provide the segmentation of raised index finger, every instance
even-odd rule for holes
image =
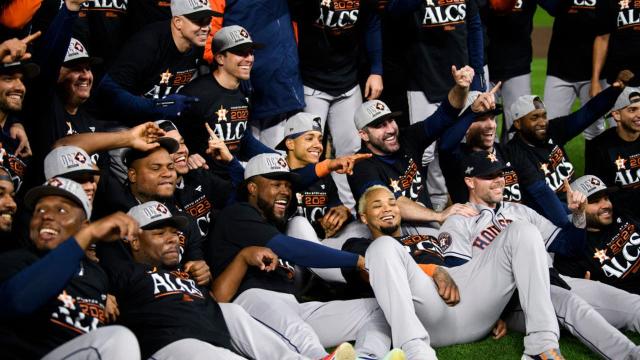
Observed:
[[[568,178],[565,178],[563,181],[564,186],[567,193],[567,195],[569,195],[573,192],[568,181]]]
[[[28,44],[39,37],[40,37],[41,33],[41,31],[36,31],[38,32],[29,35],[22,39],[21,40],[24,44]]]
[[[492,95],[496,94],[499,90],[501,86],[502,82],[500,80],[489,92],[489,94],[493,94]]]
[[[209,124],[205,122],[205,126],[210,136],[210,140],[214,140],[215,141],[219,140],[219,139],[215,133],[211,128]]]
[[[355,154],[351,156],[351,157],[354,162],[358,162],[357,161],[369,158],[372,156],[372,153],[365,153],[361,154]]]

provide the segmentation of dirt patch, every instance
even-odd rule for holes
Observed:
[[[552,32],[552,27],[539,27],[533,29],[532,37],[533,57],[536,58],[547,58],[548,48]]]

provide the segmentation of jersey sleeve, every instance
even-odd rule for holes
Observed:
[[[438,241],[443,252],[444,258],[453,257],[462,259],[466,261],[471,260],[472,256],[472,246],[468,226],[465,222],[470,220],[458,215],[454,215],[449,217],[442,226],[438,237]]]

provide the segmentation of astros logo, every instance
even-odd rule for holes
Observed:
[[[245,38],[248,38],[249,36],[249,35],[245,29],[243,29],[240,31],[240,35]]]
[[[168,210],[164,205],[160,204],[158,204],[156,208],[157,211],[163,214],[165,214],[169,211]]]
[[[385,105],[380,102],[376,102],[376,106],[375,104],[376,109],[381,110],[381,111],[385,110]]]
[[[86,162],[86,158],[85,157],[82,153],[78,152],[75,156],[74,159],[83,164]]]

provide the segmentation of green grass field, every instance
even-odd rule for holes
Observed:
[[[472,344],[458,345],[437,349],[438,357],[443,360],[466,359],[519,359],[523,350],[523,335],[513,332],[498,341],[490,338]],[[562,331],[560,343],[562,354],[568,359],[577,360],[598,358],[575,338],[567,332]],[[565,148],[576,169],[576,176],[582,176],[584,169],[584,139],[581,135],[568,143]],[[532,66],[532,92],[543,97],[546,66],[546,59],[534,59]],[[535,27],[551,27],[554,19],[539,8],[534,18]],[[626,333],[635,343],[640,343],[640,335],[633,333]],[[573,107],[577,108],[578,104]]]

